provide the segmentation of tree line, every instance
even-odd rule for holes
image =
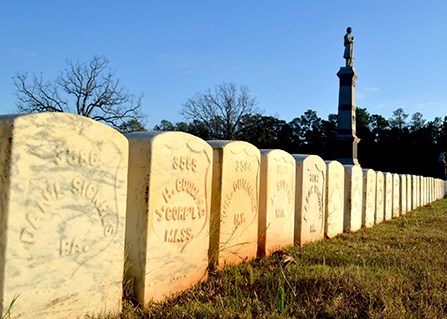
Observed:
[[[208,94],[214,94],[214,91],[206,91],[188,100],[183,107],[183,113],[188,121],[173,123],[167,120],[163,120],[152,129],[162,131],[181,131],[190,133],[206,140],[215,139],[229,139],[246,141],[253,144],[261,149],[279,148],[293,154],[315,154],[320,156],[324,159],[335,159],[335,140],[337,124],[337,114],[330,114],[327,119],[320,118],[315,110],[310,109],[288,122],[274,116],[267,116],[255,111],[256,101],[250,100],[249,106],[244,106],[244,113],[237,106],[233,109],[226,107],[220,108],[229,112],[239,112],[236,116],[232,117],[228,114],[211,114],[212,106],[216,101],[206,105],[200,102],[207,100],[204,96]],[[445,178],[445,164],[444,155],[447,150],[447,115],[443,118],[437,117],[431,121],[427,121],[420,112],[414,113],[411,117],[401,108],[396,109],[388,120],[380,114],[370,114],[366,108],[358,107],[356,111],[356,134],[361,140],[358,147],[358,158],[362,167],[390,173],[411,174]],[[230,103],[232,99],[223,97],[220,101],[223,105]],[[200,111],[206,109],[209,116],[198,115]],[[192,106],[196,109],[194,113],[190,110]],[[229,121],[231,117],[233,122]]]
[[[315,110],[309,109],[289,122],[276,117],[263,115],[257,108],[258,102],[247,87],[230,82],[221,84],[197,93],[185,102],[182,108],[182,113],[185,120],[174,124],[168,120],[162,120],[153,130],[187,132],[206,140],[215,139],[244,140],[262,149],[280,148],[290,153],[315,154],[325,159],[333,159],[335,155],[335,141],[337,122],[337,114],[330,114],[327,119],[320,118]],[[18,73],[12,78],[16,87],[18,113],[29,113],[50,111],[76,113],[105,123],[124,133],[146,130],[143,124],[146,115],[141,113],[143,95],[133,95],[115,78],[115,74],[108,66],[108,60],[102,56],[95,56],[86,62],[67,60],[66,67],[53,82],[44,80],[42,75],[33,75],[30,79],[27,73]],[[396,109],[388,120],[379,114],[370,114],[366,108],[357,108],[356,120],[357,134],[361,141],[358,147],[358,158],[362,167],[397,173],[430,176],[445,178],[445,166],[444,155],[447,150],[447,117],[437,117],[431,121],[424,120],[422,113],[417,112],[410,117],[402,108]]]

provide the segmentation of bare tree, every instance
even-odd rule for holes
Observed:
[[[238,86],[234,82],[229,83],[224,83],[217,85],[212,89],[208,89],[203,92],[198,92],[183,105],[182,114],[187,120],[198,121],[204,123],[209,130],[213,138],[228,139],[235,139],[241,128],[242,121],[245,115],[254,113],[257,103],[256,99],[251,94],[248,88],[244,86]]]
[[[143,95],[137,96],[129,93],[127,89],[121,86],[119,80],[115,79],[115,73],[108,68],[108,60],[102,56],[94,56],[90,61],[86,62],[67,60],[65,69],[61,72],[54,82],[44,81],[42,74],[33,76],[29,84],[27,73],[17,73],[13,78],[16,89],[18,111],[22,113],[51,112],[64,112],[73,113],[91,118],[108,124],[115,128],[119,128],[123,123],[133,120],[140,122],[144,117],[141,113],[141,104]],[[73,102],[69,102],[71,97]]]

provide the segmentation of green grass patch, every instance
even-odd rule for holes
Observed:
[[[447,316],[447,200],[441,200],[416,210],[406,215],[354,233],[340,235],[333,239],[306,245],[302,248],[290,246],[283,251],[297,263],[285,265],[283,256],[277,255],[234,266],[228,266],[204,282],[185,292],[162,303],[151,303],[143,309],[133,305],[128,300],[124,300],[124,308],[121,316],[111,316],[107,318],[443,318]]]

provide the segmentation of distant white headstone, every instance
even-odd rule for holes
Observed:
[[[407,193],[406,197],[407,201],[406,208],[407,206],[407,212],[411,211],[412,209],[412,180],[411,175],[407,174],[406,177],[406,189]]]
[[[328,238],[332,238],[343,232],[344,212],[344,168],[342,164],[337,161],[326,161],[327,169],[326,198],[326,211],[325,234]]]
[[[294,154],[296,165],[296,201],[295,205],[296,209],[295,228],[295,243],[301,245],[310,242],[324,239],[325,205],[326,171],[326,164],[319,156],[313,155],[306,155]]]
[[[376,212],[375,223],[377,224],[381,223],[384,219],[384,209],[385,193],[384,186],[385,188],[384,175],[382,172],[378,171],[376,174]]]
[[[384,211],[385,211],[384,218],[385,220],[389,220],[392,218],[393,208],[393,181],[392,174],[388,172],[386,172],[385,174],[384,172],[385,180],[385,190]]]
[[[393,196],[392,203],[392,218],[399,217],[400,213],[400,179],[398,174],[392,174],[393,185],[392,188],[392,198]]]
[[[276,149],[277,150],[261,150],[261,179],[260,194],[258,242],[258,254],[261,255],[269,254],[287,245],[293,245],[294,241],[295,196],[295,180],[296,176],[295,171],[295,160],[290,154],[284,151]]]
[[[413,210],[419,207],[418,196],[419,195],[418,190],[418,177],[414,175],[412,175],[412,208]]]
[[[376,206],[375,208],[376,200],[376,174],[374,170],[370,169],[363,169],[363,198],[362,221],[362,225],[366,227],[373,227],[375,220]]]
[[[345,199],[344,222],[344,231],[356,231],[360,229],[362,225],[362,208],[363,186],[363,172],[360,166],[356,165],[344,165],[345,169]]]
[[[406,175],[400,175],[400,204],[401,202],[400,209],[400,213],[403,215],[405,215],[407,211],[407,192],[406,188],[407,186]]]

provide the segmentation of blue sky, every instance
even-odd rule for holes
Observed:
[[[230,81],[249,87],[263,113],[289,121],[311,107],[324,119],[330,113],[336,113],[338,101],[338,80],[336,73],[343,64],[343,36],[347,26],[352,26],[355,39],[355,67],[359,77],[357,84],[357,106],[367,108],[370,113],[379,114],[389,118],[394,110],[401,107],[409,114],[421,112],[427,120],[447,114],[447,2],[443,0],[347,0],[343,1],[327,0],[236,0],[94,1],[53,1],[2,1],[0,9],[0,113],[14,113],[16,100],[12,77],[16,72],[43,73],[44,79],[53,80],[64,66],[66,58],[86,61],[96,54],[106,56],[120,81],[134,94],[144,93],[143,108],[147,118],[146,127],[151,128],[165,118],[173,122],[183,120],[179,112],[186,100],[197,92]]]

